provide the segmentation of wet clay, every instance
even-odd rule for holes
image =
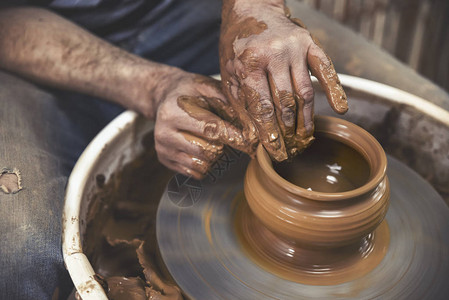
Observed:
[[[150,290],[150,288],[146,286],[144,281],[139,277],[129,277],[113,276],[106,279],[107,294],[109,299],[120,300],[148,299],[146,288]],[[150,294],[150,291],[147,293]]]
[[[334,109],[334,111],[340,114],[343,114],[347,112],[348,108],[347,98],[339,79],[332,62],[326,54],[327,60],[323,60],[316,56],[310,54],[309,51],[308,58],[308,64],[311,71],[312,75],[316,77],[320,83],[321,86],[326,93],[326,97],[328,101],[330,106]],[[320,44],[315,40],[316,45]]]
[[[381,261],[387,250],[389,242],[388,226],[384,220],[389,204],[389,184],[386,175],[386,157],[382,148],[371,135],[356,125],[343,120],[329,117],[316,116],[317,145],[308,152],[301,153],[294,163],[282,163],[274,167],[269,156],[262,147],[258,148],[257,159],[250,162],[245,178],[244,192],[246,201],[239,201],[239,207],[236,212],[235,228],[244,250],[259,264],[275,274],[288,279],[306,284],[329,285],[349,281],[369,272]]]
[[[240,129],[228,121],[225,120],[235,121],[234,111],[230,106],[228,109],[221,99],[215,98],[195,96],[180,96],[177,100],[178,106],[193,118],[203,123],[203,136],[208,140],[223,144],[229,145],[238,150],[246,152],[250,151],[249,148],[254,146],[248,144],[248,143],[243,136]]]
[[[271,105],[261,100],[260,94],[249,86],[245,84],[240,87],[238,94],[239,99],[245,99],[246,105],[245,109],[249,112],[253,120],[257,124],[264,124],[264,126],[258,126],[259,141],[264,145],[275,160],[282,161],[288,158],[287,150],[286,149],[284,139],[277,133],[280,132],[279,126],[274,119],[267,119],[266,116],[272,116],[274,111]]]
[[[185,139],[192,144],[201,148],[202,152],[205,157],[211,161],[215,160],[218,157],[223,153],[223,144],[221,143],[215,143],[211,141],[207,141],[204,139],[195,136],[187,132],[181,132]]]
[[[313,140],[313,127],[310,129],[310,103],[306,103],[303,97],[307,97],[307,102],[312,100],[298,89],[297,84],[293,84],[294,92],[278,89],[275,84],[271,72],[267,67],[271,63],[266,61],[272,51],[258,53],[257,48],[251,41],[255,36],[263,34],[268,28],[267,23],[277,25],[283,22],[279,20],[269,23],[270,17],[260,17],[260,20],[251,16],[246,18],[246,14],[250,15],[249,8],[244,6],[235,6],[235,1],[228,1],[224,3],[222,14],[222,24],[220,42],[220,63],[223,88],[224,93],[236,110],[245,130],[243,134],[247,137],[255,133],[259,141],[263,144],[274,161],[282,161],[295,156],[309,146]],[[316,49],[322,48],[314,38],[314,43],[308,48],[316,51],[308,51],[307,61],[312,74],[318,78],[326,93],[329,103],[334,110],[341,114],[346,112],[348,108],[346,97],[330,58]],[[286,18],[299,27],[306,28],[299,19],[292,18],[289,9],[280,2],[270,4],[273,14],[283,11]],[[254,83],[260,80],[264,81],[263,75],[259,78],[261,71],[266,74],[268,85]],[[302,82],[301,78],[295,78],[295,74],[290,71],[290,80],[296,83]],[[307,110],[307,130],[304,114]],[[265,88],[269,90],[270,94],[266,94]],[[280,58],[281,63],[286,58]],[[268,42],[270,38],[264,37]],[[321,57],[315,56],[316,52]]]
[[[387,221],[383,221],[375,231],[366,235],[359,240],[344,246],[332,248],[305,245],[291,239],[286,239],[270,230],[254,216],[242,193],[234,200],[238,203],[234,219],[234,226],[236,235],[245,253],[255,261],[257,265],[261,266],[269,272],[288,280],[309,285],[333,285],[357,279],[373,270],[382,260],[387,252],[390,238]]]
[[[369,165],[363,156],[355,150],[341,142],[334,140],[322,135],[318,131],[315,142],[301,154],[288,161],[277,163],[273,163],[274,170],[282,177],[288,181],[300,187],[314,191],[330,193],[340,192],[344,192],[356,189],[367,182],[370,174],[369,170]]]
[[[220,44],[220,58],[221,74],[223,86],[223,92],[237,112],[244,129],[243,133],[246,138],[259,140],[267,147],[269,152],[279,162],[288,158],[287,152],[283,138],[279,137],[280,128],[272,117],[268,120],[259,118],[266,116],[271,116],[272,107],[261,100],[261,96],[257,91],[245,84],[241,84],[241,80],[247,77],[246,72],[250,73],[260,69],[261,64],[255,56],[252,50],[248,49],[239,55],[238,60],[244,67],[244,72],[237,74],[233,74],[225,70],[231,68],[230,65],[236,56],[233,45],[237,41],[251,36],[260,34],[267,29],[266,23],[259,21],[252,17],[244,18],[240,18],[234,10],[234,1],[228,1],[224,3],[222,11],[222,20],[225,20],[233,26],[226,26],[222,25],[221,29]],[[263,124],[263,126],[257,126],[257,124]]]
[[[284,139],[286,149],[289,156],[294,156],[298,150],[295,144],[296,120],[295,121],[296,116],[295,112],[296,108],[295,98],[292,92],[284,90],[285,91],[279,91],[270,72],[268,72],[268,80],[272,94],[273,101],[275,105],[276,111],[276,115],[281,132]]]
[[[91,196],[86,231],[83,244],[83,249],[97,274],[97,279],[101,283],[110,299],[183,299],[181,292],[174,282],[163,264],[157,245],[155,224],[158,203],[168,181],[174,174],[158,162],[152,135],[147,135],[142,142],[145,148],[144,153],[128,164],[107,179],[101,173],[96,176],[97,187]]]
[[[224,26],[221,27],[220,43],[219,52],[220,66],[226,66],[229,62],[235,58],[235,53],[233,47],[227,47],[223,45],[232,45],[234,40],[248,37],[254,34],[259,34],[268,28],[264,22],[259,22],[254,18],[249,18],[239,21],[237,16],[232,9],[232,1],[228,1],[223,4],[222,17],[229,18],[230,22],[236,25],[232,27]],[[238,78],[245,78],[247,75],[243,73],[231,75],[231,74],[222,70],[221,72],[222,84],[222,90],[224,94],[234,108],[240,121],[243,126],[243,134],[246,140],[250,141],[250,144],[257,145],[258,137],[257,130],[250,117],[247,113],[244,106],[239,103],[238,94]],[[254,153],[256,148],[254,147],[250,153],[250,154]],[[225,8],[229,5],[231,7]]]
[[[334,67],[332,61],[329,56],[325,53],[326,59],[322,59],[309,53],[307,59],[309,68],[313,76],[315,76],[319,81],[321,86],[325,92],[327,100],[334,111],[340,114],[346,113],[348,109],[347,97],[342,86]],[[289,18],[292,22],[302,28],[307,29],[306,25],[298,18]],[[324,50],[317,38],[311,35],[315,45]]]

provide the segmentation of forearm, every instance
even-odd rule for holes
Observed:
[[[0,68],[13,72],[45,85],[72,90],[96,96],[118,103],[126,107],[142,111],[140,106],[145,105],[147,116],[154,117],[157,101],[162,97],[170,78],[176,77],[184,72],[176,68],[151,62],[131,54],[108,43],[96,37],[74,24],[48,11],[35,8],[15,8],[0,10]]]

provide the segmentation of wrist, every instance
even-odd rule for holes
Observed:
[[[134,71],[135,76],[129,76],[130,84],[131,88],[128,90],[132,91],[124,99],[126,103],[121,103],[125,106],[142,114],[149,119],[155,119],[159,105],[169,92],[173,90],[180,80],[185,77],[188,73],[178,68],[162,64],[146,61],[146,63],[137,67],[138,70]]]
[[[154,115],[156,115],[159,106],[163,100],[167,98],[167,95],[171,92],[173,92],[182,80],[189,76],[189,73],[179,68],[166,65],[160,65],[160,68],[153,74],[152,78],[158,78],[152,81],[156,83],[150,94],[154,104]]]

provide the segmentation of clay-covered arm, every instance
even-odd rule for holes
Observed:
[[[168,167],[178,172],[198,178],[202,177],[221,153],[224,143],[243,151],[249,147],[241,135],[241,130],[231,124],[235,120],[217,81],[200,75],[189,73],[177,68],[145,60],[116,47],[84,30],[78,26],[45,9],[21,7],[0,10],[0,68],[17,74],[42,84],[92,95],[118,103],[127,108],[137,111],[149,118],[156,118],[155,135],[155,144],[159,160]]]
[[[100,97],[120,104],[124,106],[141,112],[150,118],[155,116],[157,99],[162,99],[161,95],[172,81],[167,79],[182,75],[182,71],[176,68],[154,63],[135,56],[100,39],[67,20],[47,10],[30,7],[0,9],[0,68],[20,75],[45,85],[72,90]]]
[[[337,113],[345,113],[347,109],[346,97],[330,59],[312,37],[299,20],[290,17],[283,0],[223,0],[222,29],[220,40],[220,65],[224,92],[236,110],[245,127],[244,134],[247,139],[259,139],[263,144],[274,160],[281,161],[294,155],[309,145],[313,138],[313,102],[314,94],[309,74],[309,70],[317,77],[327,94],[329,103]]]

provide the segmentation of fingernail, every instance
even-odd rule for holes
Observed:
[[[188,175],[193,176],[192,171],[189,169],[184,167],[184,170]]]
[[[204,178],[204,175],[201,174],[190,169],[184,167],[185,172],[190,176],[197,180],[202,180],[200,179]]]
[[[197,169],[200,173],[205,174],[207,172],[208,168],[208,164],[204,161],[195,157],[192,157],[192,160],[194,164],[197,168],[194,169]]]

